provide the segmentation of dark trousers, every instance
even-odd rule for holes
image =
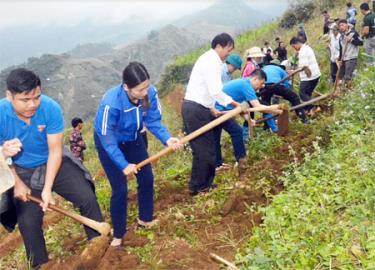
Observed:
[[[127,218],[127,196],[128,192],[127,179],[122,170],[117,167],[113,161],[112,161],[103,147],[97,135],[95,133],[94,139],[99,158],[112,188],[112,194],[110,204],[110,210],[115,238],[121,238],[126,234]],[[154,205],[153,201],[154,193],[154,178],[152,172],[151,165],[146,165],[136,175],[138,186],[137,185],[139,213],[139,219],[146,222],[149,222],[153,220],[153,215]],[[129,163],[136,164],[148,158],[148,154],[145,145],[144,140],[139,132],[137,138],[135,141],[121,143],[118,145],[125,158]]]
[[[330,62],[330,67],[331,77],[332,83],[335,83],[336,79],[337,71],[338,71],[338,67],[336,63],[337,62]]]
[[[271,103],[271,99],[273,95],[277,95],[282,97],[286,100],[290,102],[292,106],[295,106],[301,104],[300,99],[296,93],[286,87],[282,85],[273,86],[271,85],[266,85],[264,89],[262,91],[261,90],[259,95],[262,102],[266,105],[270,105]],[[297,115],[300,119],[304,120],[306,119],[306,115],[305,114],[304,109],[297,109],[295,111]]]
[[[54,182],[53,187],[53,191],[60,195],[67,200],[73,203],[74,206],[80,210],[81,215],[97,221],[102,222],[103,220],[99,206],[97,202],[92,183],[85,179],[84,174],[69,158],[63,158],[62,163]],[[38,204],[31,202],[23,202],[16,199],[15,204],[17,215],[17,219],[20,232],[23,238],[28,260],[32,260],[32,266],[35,267],[48,261],[48,255],[43,234],[42,226],[44,213]],[[29,183],[34,170],[26,170],[22,169],[22,173],[17,170],[18,175],[25,183]],[[92,239],[100,234],[96,231],[84,226],[88,239]],[[31,189],[32,195],[40,198],[41,194],[41,190]]]
[[[320,77],[313,80],[305,81],[301,81],[300,84],[300,92],[299,94],[302,101],[306,102],[310,100],[313,92],[319,81],[319,80]],[[309,105],[304,107],[306,112],[312,109],[313,107],[313,105]]]
[[[216,154],[216,167],[221,166],[223,162],[222,158],[221,145],[220,143],[222,130],[223,129],[231,136],[232,146],[233,144],[234,155],[237,161],[240,159],[245,157],[246,155],[245,145],[244,144],[242,134],[242,128],[238,125],[234,119],[229,119],[214,129],[215,142]]]
[[[142,137],[144,141],[146,150],[148,149],[148,140],[147,131],[143,131],[145,132],[141,132]]]
[[[215,146],[214,131],[211,130],[190,141],[193,156],[191,178],[189,184],[189,189],[192,191],[200,191],[210,187],[212,185],[215,175],[215,165],[216,155]],[[184,101],[182,105],[182,113],[184,125],[188,134],[211,122],[214,118],[209,109],[197,103],[189,101]]]

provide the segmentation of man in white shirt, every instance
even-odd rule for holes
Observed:
[[[290,41],[290,45],[297,51],[298,55],[298,68],[306,67],[308,68],[299,73],[300,79],[300,86],[299,93],[301,100],[305,102],[310,100],[313,92],[319,81],[321,74],[315,55],[312,49],[309,45],[302,43],[297,37],[293,37]],[[309,114],[313,114],[315,111],[314,106],[310,105],[305,107],[305,109]]]
[[[333,24],[330,28],[331,29],[330,38],[328,46],[330,54],[330,61],[331,81],[333,83],[335,83],[338,69],[337,62],[339,60],[340,52],[340,37],[339,30],[337,24]]]
[[[229,55],[234,47],[234,40],[229,34],[223,33],[216,36],[211,43],[211,49],[200,56],[194,65],[191,73],[182,107],[182,113],[184,125],[187,133],[190,133],[211,122],[215,118],[210,112],[216,102],[224,106],[231,104],[234,106],[240,105],[222,91],[221,70],[222,63]],[[215,156],[216,158],[214,134],[212,129],[190,142],[193,153],[192,170],[189,186],[190,194],[194,196],[201,192],[206,192],[210,190],[215,176]]]

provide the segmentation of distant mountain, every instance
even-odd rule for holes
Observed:
[[[169,25],[157,31],[153,31],[145,38],[131,45],[126,46],[122,48],[113,50],[111,54],[106,54],[96,57],[83,57],[85,58],[73,57],[72,55],[81,55],[83,52],[58,55],[44,55],[39,58],[33,57],[28,59],[27,63],[18,66],[22,66],[34,71],[41,77],[43,92],[55,99],[62,105],[67,123],[75,116],[79,116],[85,119],[93,117],[97,108],[99,102],[106,90],[115,85],[121,83],[121,73],[125,66],[131,61],[140,61],[146,66],[150,74],[152,82],[156,83],[167,63],[177,56],[189,52],[205,43],[199,36],[190,32],[186,29],[182,29]],[[14,66],[3,70],[0,74],[0,89],[6,89],[5,79]]]
[[[106,24],[98,25],[94,24],[90,21],[84,21],[74,26],[66,26],[51,25],[41,28],[33,26],[28,26],[26,32],[25,27],[15,27],[4,29],[0,29],[0,35],[1,39],[0,46],[0,70],[10,65],[18,64],[24,62],[29,56],[39,57],[45,53],[56,54],[65,52],[73,49],[77,44],[96,43],[129,44],[146,35],[151,29],[160,27],[166,23],[164,21],[154,22],[142,22],[139,17],[136,21],[133,17],[131,20],[118,24]]]
[[[48,38],[48,43],[39,32],[40,38],[36,44],[28,43],[29,48],[37,48],[42,57],[30,57],[25,64],[19,65],[35,71],[41,77],[44,93],[54,98],[62,105],[65,115],[65,121],[69,122],[72,117],[79,116],[85,119],[93,117],[102,96],[106,90],[115,85],[121,83],[121,72],[130,61],[141,61],[148,69],[153,83],[157,83],[166,65],[177,56],[185,54],[206,44],[218,33],[225,32],[233,34],[241,32],[245,29],[256,25],[267,18],[261,13],[253,10],[243,0],[231,1],[224,1],[220,0],[207,9],[192,15],[184,17],[173,25],[168,25],[158,29],[158,24],[142,38],[137,36],[137,40],[127,44],[124,39],[137,35],[135,26],[125,29],[120,26],[113,28],[93,28],[86,22],[77,27],[75,33],[60,36],[61,29],[57,29],[53,36],[57,39]],[[27,40],[34,33],[32,29],[23,36],[10,35],[12,43],[0,42],[0,51],[3,51],[4,46],[8,46],[9,52],[22,54],[25,43],[19,39]],[[76,40],[79,45],[63,54],[41,54],[47,51],[47,47],[59,42],[67,46],[69,40]],[[2,70],[0,74],[0,89],[6,89],[5,79],[14,66]],[[90,39],[98,42],[89,42],[88,33],[91,33]],[[148,25],[146,23],[142,25],[142,29],[147,29]],[[82,31],[86,27],[87,32]],[[0,60],[4,56],[0,55]]]
[[[245,1],[241,0],[227,1],[229,0],[219,0],[210,7],[194,14],[186,16],[174,22],[174,25],[182,27],[190,27],[193,25],[205,25],[205,29],[209,29],[211,25],[214,27],[223,26],[228,32],[237,33],[240,31],[258,26],[271,17],[257,10],[252,9]],[[201,28],[200,31],[205,30]]]
[[[92,57],[96,57],[105,54],[111,54],[114,48],[110,43],[104,42],[102,43],[90,43],[80,44],[78,45],[73,49],[65,53],[73,57],[81,58]]]

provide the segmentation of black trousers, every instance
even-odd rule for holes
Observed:
[[[336,63],[337,62],[330,62],[330,66],[331,76],[332,83],[335,83],[338,69],[338,67]]]
[[[271,85],[266,85],[264,89],[259,93],[259,97],[262,102],[262,104],[267,105],[271,105],[271,99],[273,95],[277,95],[282,97],[286,100],[290,102],[292,106],[295,106],[301,104],[300,99],[297,94],[288,88],[282,85],[273,86]],[[295,111],[297,115],[300,119],[304,120],[306,119],[306,115],[305,114],[304,109],[297,109]]]
[[[83,171],[68,158],[63,158],[62,163],[54,182],[53,187],[53,191],[57,193],[67,200],[73,203],[75,207],[79,208],[81,215],[97,221],[102,222],[103,218],[99,206],[97,202],[92,183],[85,179]],[[15,204],[19,229],[23,239],[28,260],[32,260],[32,268],[45,263],[49,260],[42,228],[44,213],[38,204],[31,202],[23,202],[15,199]],[[34,170],[17,169],[17,173],[23,182],[27,185],[30,181],[31,176]],[[85,230],[89,240],[100,235],[96,231],[85,226]],[[41,194],[41,190],[31,189],[32,195],[40,198]]]
[[[215,146],[214,131],[211,130],[190,141],[193,156],[191,178],[189,184],[189,189],[192,191],[200,191],[210,187],[212,185],[215,175],[215,167],[216,157]],[[209,109],[197,103],[190,101],[184,101],[182,105],[182,113],[184,125],[187,133],[189,134],[212,121],[214,118]]]
[[[306,102],[310,100],[312,96],[312,94],[319,81],[320,77],[316,78],[317,79],[306,81],[301,81],[300,84],[300,90],[299,94],[302,101]],[[304,107],[307,112],[313,108],[313,105],[309,105]]]

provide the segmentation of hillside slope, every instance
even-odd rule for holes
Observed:
[[[307,126],[296,121],[290,122],[290,130],[287,137],[278,137],[263,131],[261,126],[255,129],[255,138],[248,144],[249,166],[245,179],[239,181],[235,167],[216,177],[218,188],[206,195],[192,198],[187,193],[187,182],[190,176],[191,154],[188,149],[163,158],[153,166],[155,178],[155,213],[160,222],[156,229],[134,232],[137,215],[136,181],[129,180],[129,230],[125,239],[125,247],[118,249],[109,249],[95,269],[219,269],[224,268],[209,258],[209,253],[213,252],[245,269],[373,269],[374,253],[374,153],[375,93],[373,83],[375,69],[363,71],[361,66],[355,85],[355,91],[335,102],[334,115],[324,111]],[[86,245],[81,227],[65,218],[60,224],[49,226],[46,232],[47,243],[52,259],[46,269],[77,269],[80,253]],[[92,126],[88,122],[83,132],[88,146],[85,164],[94,176],[98,200],[108,222],[110,188],[96,155],[92,139]],[[241,54],[249,47],[278,35],[288,40],[296,31],[281,30],[273,23],[242,35],[236,39],[236,51]],[[173,135],[181,132],[181,119],[177,102],[183,93],[180,87],[163,100],[163,120]],[[324,74],[328,74],[327,55],[323,44],[318,39],[322,21],[318,18],[307,24],[307,29]],[[19,269],[28,267],[19,239],[12,252],[0,259],[0,268]],[[198,51],[192,54],[178,58],[170,70],[175,72],[191,65],[202,51]],[[229,137],[223,136],[223,151],[226,162],[233,164],[234,160]],[[149,153],[153,154],[162,148],[161,144],[150,136]],[[324,75],[318,91],[329,91]],[[10,240],[2,234],[0,239],[5,246]],[[343,11],[341,7],[334,11],[337,15]],[[174,81],[169,85],[174,89]]]

